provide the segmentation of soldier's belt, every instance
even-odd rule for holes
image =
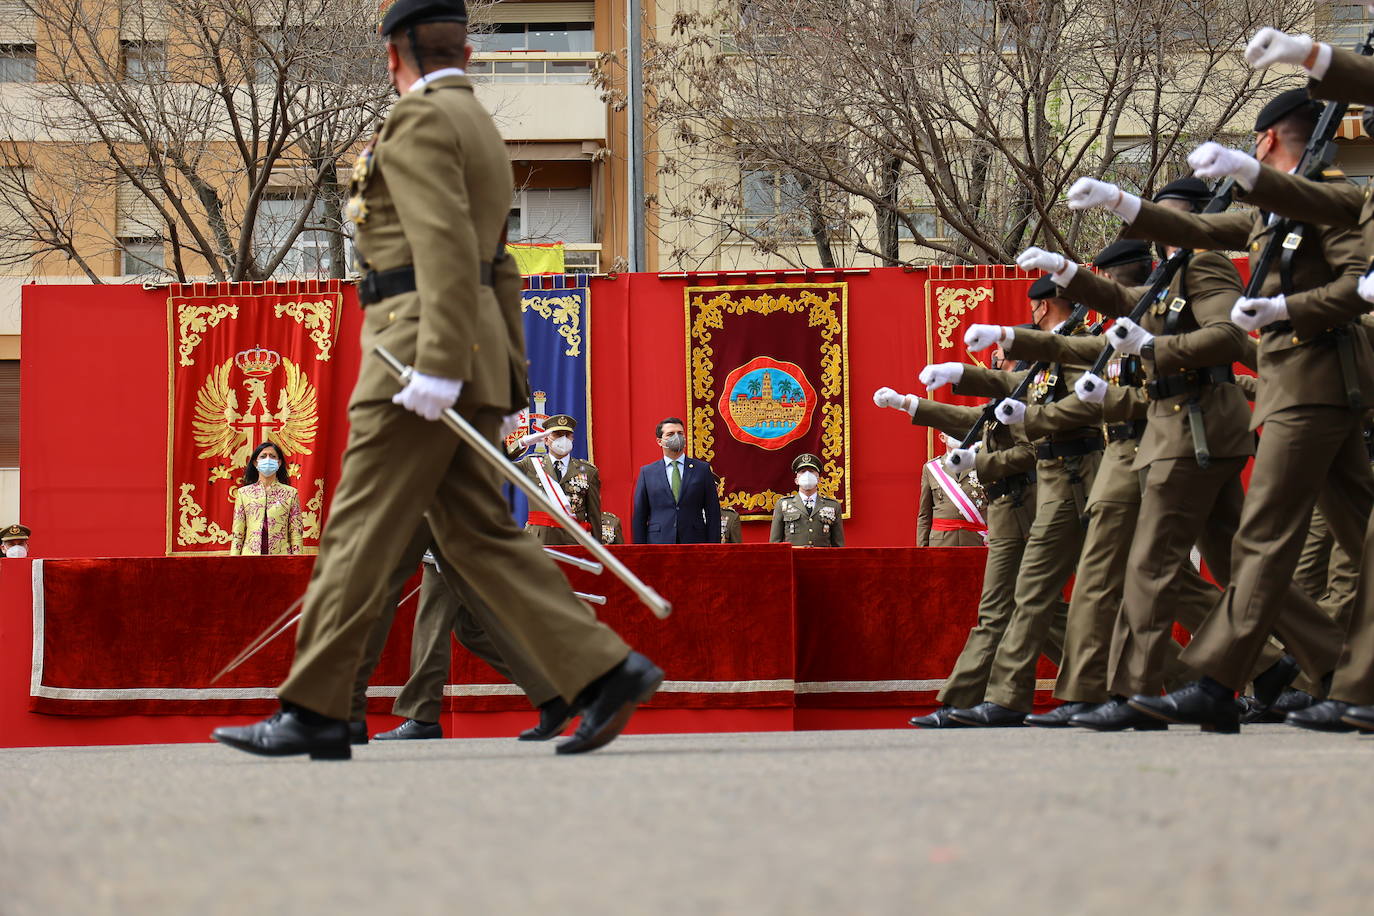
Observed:
[[[1143,420],[1136,420],[1129,423],[1114,425],[1107,427],[1107,442],[1119,442],[1139,439],[1143,434],[1147,422]]]
[[[359,303],[364,306],[413,291],[417,289],[414,267],[409,265],[382,271],[369,271],[358,282]],[[493,264],[485,261],[480,263],[480,281],[482,285],[493,286]]]
[[[984,488],[989,501],[1010,495],[1019,495],[1027,489],[1034,481],[1029,473],[1013,474],[994,483],[987,483]]]
[[[1104,440],[1099,436],[1092,436],[1079,439],[1043,443],[1036,447],[1036,455],[1039,460],[1047,460],[1088,455],[1094,452],[1103,450],[1105,446]]]
[[[1185,371],[1165,376],[1160,376],[1151,381],[1147,387],[1147,393],[1152,400],[1162,400],[1177,396],[1198,394],[1204,386],[1234,383],[1235,378],[1232,366],[1215,366]]]
[[[538,511],[530,510],[527,516],[527,525],[541,527],[558,528],[562,527],[561,523],[550,514]],[[586,532],[591,530],[590,524],[584,521],[575,520]]]

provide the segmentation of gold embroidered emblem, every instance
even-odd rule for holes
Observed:
[[[316,390],[299,366],[274,351],[255,348],[238,354],[210,372],[196,397],[195,418],[192,424],[195,444],[202,449],[196,458],[227,459],[232,466],[243,466],[257,443],[270,439],[290,455],[311,454],[318,420],[318,399]],[[242,411],[238,410],[239,397],[231,382],[231,373],[236,365],[247,377],[243,383],[247,403]],[[284,373],[284,383],[276,391],[276,410],[271,410],[267,382],[279,367]]]

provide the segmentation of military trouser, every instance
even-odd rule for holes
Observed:
[[[1344,632],[1311,598],[1292,584],[1312,509],[1318,501],[1336,540],[1348,551],[1360,553],[1374,498],[1374,479],[1365,450],[1360,412],[1329,406],[1304,406],[1276,411],[1266,419],[1231,553],[1230,582],[1216,608],[1197,631],[1182,657],[1186,663],[1226,686],[1239,687],[1246,682],[1270,634],[1274,632],[1308,675],[1317,680],[1335,668],[1340,656]]]
[[[586,685],[622,661],[630,649],[573,594],[564,577],[538,545],[515,526],[500,492],[499,471],[447,430],[387,401],[367,401],[350,406],[350,431],[342,472],[305,600],[291,673],[278,691],[283,700],[340,720],[349,716],[355,682],[373,626],[386,611],[388,577],[403,560],[406,543],[396,532],[413,532],[427,514],[442,555],[461,558],[464,577],[533,664],[570,703]],[[499,410],[464,411],[464,415],[489,442],[496,442],[502,417]]]
[[[1066,702],[1104,702],[1108,699],[1107,667],[1113,627],[1119,609],[1128,553],[1139,510],[1139,503],[1103,501],[1093,503],[1068,610],[1063,656],[1054,690],[1055,697]]]
[[[1294,579],[1298,587],[1315,599],[1322,608],[1344,629],[1348,628],[1360,579],[1359,555],[1353,556],[1336,542],[1319,507],[1313,509],[1311,522]],[[1295,687],[1317,696],[1324,688],[1319,682],[1303,673],[1294,683]]]
[[[1161,459],[1150,463],[1146,471],[1140,519],[1129,556],[1121,610],[1113,636],[1108,682],[1113,695],[1154,694],[1181,686],[1180,681],[1195,679],[1198,672],[1180,658],[1178,644],[1171,638],[1175,621],[1195,633],[1219,601],[1222,592],[1199,575],[1191,561],[1192,536],[1213,577],[1223,586],[1231,580],[1231,550],[1244,496],[1239,477],[1247,458],[1214,458],[1205,470],[1192,458]],[[1265,643],[1249,676],[1271,666],[1283,654],[1270,642]]]
[[[1328,577],[1334,538],[1318,506],[1312,512],[1306,536],[1293,578],[1294,584],[1315,600],[1321,601],[1327,591]]]
[[[555,696],[556,691],[528,660],[521,657],[520,650],[501,628],[500,624],[455,571],[442,576],[433,565],[424,564],[419,604],[413,628],[409,677],[393,707],[393,714],[428,722],[437,721],[450,666],[449,633],[454,634],[462,646],[522,689],[535,707]],[[391,580],[386,608],[370,635],[355,684],[350,718],[356,722],[366,719],[366,687],[384,650],[402,589],[414,570],[414,562],[401,565]],[[432,545],[432,535],[427,524],[420,526],[405,556],[417,556]]]
[[[1077,564],[1085,533],[1078,500],[1058,500],[1040,504],[1026,546],[1015,589],[1015,610],[994,658],[984,699],[1014,710],[1030,712],[1033,704],[1036,668],[1044,644],[1058,610],[1063,607],[1062,592]]]
[[[989,541],[976,627],[971,629],[961,653],[937,698],[942,705],[969,707],[981,701],[986,690],[993,659],[1015,609],[1015,591],[1017,578],[1027,540],[1020,537],[996,537]],[[1064,635],[1064,607],[1055,615],[1045,651],[1057,662]]]

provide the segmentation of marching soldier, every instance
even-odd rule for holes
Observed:
[[[598,469],[588,461],[570,456],[577,420],[568,415],[560,414],[549,418],[545,425],[549,455],[530,455],[520,461],[517,466],[533,481],[542,487],[546,476],[550,485],[559,488],[565,497],[571,516],[588,531],[598,533],[602,531],[601,504],[601,483]],[[544,513],[531,510],[527,518],[526,531],[544,546],[574,545],[575,541],[556,520]],[[557,493],[546,491],[552,501],[557,502]],[[543,466],[544,476],[539,474],[536,466]]]
[[[1034,448],[1019,429],[991,421],[983,426],[982,437],[962,467],[971,467],[979,476],[987,496],[988,546],[976,624],[969,632],[960,654],[937,696],[938,707],[934,712],[909,719],[911,725],[923,728],[962,727],[949,716],[954,709],[972,706],[983,698],[997,647],[1015,610],[1015,582],[1033,520],[1036,493]],[[928,426],[950,436],[964,436],[979,419],[983,408],[947,404],[912,394],[902,395],[885,386],[873,394],[876,406],[905,410],[913,425]],[[1063,636],[1062,614],[1056,614],[1047,643],[1047,652],[1056,663]],[[960,469],[945,468],[956,477]]]
[[[988,527],[984,514],[987,509],[987,496],[975,469],[960,478],[944,470],[942,458],[938,457],[926,462],[922,469],[922,482],[918,516],[917,545],[923,547],[945,547],[982,546],[986,543]],[[947,448],[956,448],[960,441],[949,434],[941,434]]]
[[[813,454],[802,454],[795,459],[792,465],[798,487],[798,493],[777,500],[773,514],[769,543],[789,543],[795,547],[844,547],[841,507],[838,501],[819,494],[820,474],[823,470],[821,460]]]
[[[1235,299],[1228,319],[1245,331],[1260,330],[1258,396],[1250,427],[1264,426],[1231,551],[1230,581],[1218,605],[1197,632],[1181,658],[1204,675],[1198,682],[1161,697],[1139,694],[1128,701],[1133,708],[1169,722],[1197,723],[1208,729],[1238,731],[1234,690],[1245,683],[1271,632],[1276,632],[1307,674],[1319,678],[1336,668],[1343,638],[1339,627],[1291,583],[1313,506],[1318,500],[1335,535],[1348,550],[1359,551],[1374,499],[1374,476],[1364,455],[1361,405],[1374,402],[1374,357],[1364,332],[1351,325],[1355,288],[1366,261],[1358,235],[1349,230],[1290,225],[1265,211],[1194,214],[1160,207],[1093,179],[1080,179],[1069,192],[1070,208],[1106,207],[1126,220],[1125,235],[1191,248],[1248,250],[1253,260],[1280,232],[1285,243],[1280,265],[1265,276],[1259,297]],[[1301,89],[1280,94],[1262,109],[1255,123],[1257,154],[1276,176],[1297,166],[1315,126],[1319,110]],[[1338,722],[1341,708],[1320,704],[1290,715],[1319,725],[1324,716]],[[1208,392],[1179,388],[1178,435],[1184,435],[1185,406]],[[1133,326],[1120,339],[1143,348],[1154,336]],[[1225,514],[1240,504],[1238,481],[1222,499]],[[1216,462],[1206,473],[1221,473],[1227,462]],[[1203,170],[1212,178],[1227,169]],[[1334,171],[1327,180],[1345,181]],[[1212,548],[1221,560],[1222,544]]]
[[[604,510],[601,514],[601,524],[600,535],[602,543],[608,545],[625,544],[622,523],[618,515]]]
[[[1051,627],[1063,607],[1062,592],[1074,570],[1085,533],[1084,520],[1088,499],[1105,443],[1100,422],[1057,431],[1036,443],[1037,502],[1035,518],[1016,583],[1016,610],[996,651],[984,701],[973,708],[952,710],[950,717],[968,726],[1019,726],[1032,708],[1035,668]],[[929,391],[951,382],[956,393],[1005,398],[1016,388],[1026,373],[997,372],[956,363],[930,364],[920,374]],[[1073,308],[1046,276],[1031,286],[1032,317],[1043,330],[1067,321]],[[1032,403],[1049,403],[1067,398],[1081,370],[1064,363],[1053,363],[1033,380],[1029,393]]]
[[[1231,364],[1246,357],[1245,337],[1229,318],[1231,305],[1240,291],[1240,278],[1229,258],[1213,252],[1190,254],[1171,285],[1136,326],[1123,316],[1103,342],[1143,369],[1149,395],[1147,424],[1138,446],[1127,455],[1123,469],[1130,476],[1146,471],[1143,495],[1137,478],[1138,519],[1120,540],[1129,552],[1119,572],[1124,580],[1110,663],[1103,684],[1112,694],[1065,717],[1066,724],[1105,730],[1165,726],[1126,705],[1125,697],[1158,692],[1165,685],[1173,655],[1172,627],[1176,620],[1195,630],[1219,596],[1194,570],[1188,553],[1194,537],[1219,583],[1228,583],[1230,547],[1240,509],[1239,473],[1253,447],[1245,398],[1232,381]],[[1146,290],[1142,285],[1131,289],[1102,276],[1082,271],[1061,256],[1032,247],[1017,260],[1025,269],[1047,269],[1068,295],[1108,316],[1129,314]],[[1266,644],[1256,682],[1263,704],[1272,703],[1295,671],[1291,659],[1279,664],[1279,652]],[[1078,397],[1109,406],[1114,387],[1087,375],[1077,386]],[[1161,192],[1159,206],[1186,213],[1200,208],[1199,198]],[[1081,565],[1074,600],[1085,575]]]
[[[560,754],[591,751],[613,740],[662,682],[663,671],[627,645],[583,604],[539,545],[516,529],[500,491],[499,470],[434,422],[451,407],[494,444],[505,416],[529,403],[520,331],[518,270],[503,249],[506,218],[513,187],[507,147],[462,70],[470,56],[463,0],[395,0],[381,22],[391,78],[400,96],[354,169],[348,211],[357,227],[356,250],[365,273],[360,285],[364,353],[380,344],[414,368],[401,391],[378,359],[366,355],[351,398],[349,443],[301,617],[292,672],[278,690],[282,712],[250,726],[216,728],[215,740],[260,755],[344,759],[351,757],[347,719],[360,658],[386,597],[385,580],[397,567],[418,565],[419,553],[406,557],[406,536],[428,516],[441,556],[462,559],[462,575],[564,700],[581,705],[582,720],[574,736],[558,746]]]
[[[732,508],[725,506],[722,501],[721,508],[721,544],[735,544],[742,543],[742,533],[740,520],[738,512]],[[724,500],[724,477],[715,474],[719,499]]]

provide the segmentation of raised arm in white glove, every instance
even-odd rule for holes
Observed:
[[[1111,211],[1127,222],[1133,222],[1139,213],[1141,202],[1138,196],[1125,192],[1116,185],[1091,178],[1083,177],[1074,182],[1069,191],[1067,197],[1069,208],[1074,210],[1101,208]]]
[[[1259,30],[1245,47],[1244,58],[1253,69],[1265,69],[1281,64],[1304,68],[1316,79],[1322,79],[1329,68],[1332,55],[1331,47],[1324,43],[1315,43],[1311,37],[1305,34],[1290,35],[1272,27],[1266,27]]]
[[[392,398],[393,403],[403,407],[430,421],[437,420],[445,409],[453,406],[461,393],[463,381],[430,376],[414,371],[405,387]]]
[[[965,335],[966,349],[970,352],[979,352],[999,342],[1005,346],[1010,345],[1014,338],[1015,332],[1014,327],[982,324],[972,324]]]
[[[976,453],[981,443],[976,443],[969,449],[957,448],[949,450],[944,457],[943,463],[947,472],[953,474],[960,479],[975,468]]]
[[[1081,375],[1075,383],[1074,388],[1076,394],[1080,400],[1086,403],[1099,404],[1105,401],[1108,385],[1104,379],[1092,373],[1088,372]]]
[[[552,435],[551,431],[545,430],[533,432],[522,437],[519,441],[521,448],[527,448],[539,442],[547,439]]]
[[[1230,314],[1231,321],[1246,331],[1253,331],[1276,321],[1286,320],[1289,316],[1285,297],[1281,294],[1271,298],[1238,298]]]
[[[956,384],[961,380],[964,370],[964,364],[956,362],[948,362],[928,365],[920,371],[919,378],[922,384],[926,386],[928,391],[933,391],[948,384]]]
[[[1374,269],[1362,276],[1357,286],[1357,291],[1360,297],[1368,302],[1374,303]]]
[[[1024,402],[1009,397],[1003,399],[998,405],[995,412],[998,420],[1007,425],[1016,425],[1024,422],[1027,406]]]
[[[1023,270],[1030,271],[1039,270],[1050,274],[1052,280],[1059,286],[1066,286],[1076,274],[1078,266],[1062,255],[1032,246],[1016,257],[1016,264]]]
[[[1150,333],[1127,317],[1122,317],[1116,321],[1107,336],[1108,342],[1117,352],[1128,355],[1139,354],[1144,346],[1154,340],[1154,335]]]
[[[1229,148],[1215,142],[1209,141],[1199,146],[1188,155],[1187,160],[1197,177],[1205,179],[1232,177],[1247,191],[1253,190],[1260,172],[1260,163],[1253,157],[1241,151]]]
[[[873,398],[876,406],[903,410],[913,417],[919,404],[920,398],[913,394],[903,395],[888,387],[882,387],[875,392]]]

